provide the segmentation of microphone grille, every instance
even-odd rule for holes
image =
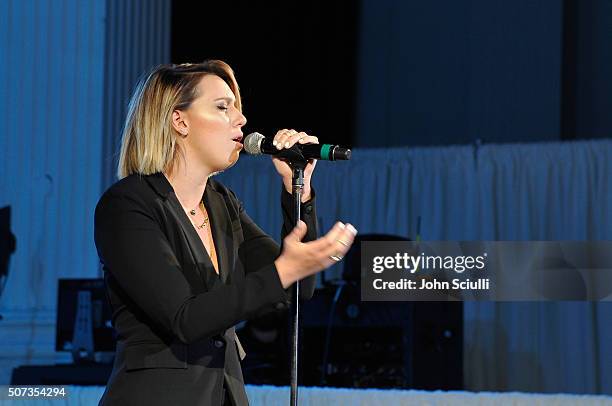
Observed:
[[[261,154],[261,146],[260,148],[261,143],[265,138],[265,136],[257,132],[254,132],[247,135],[244,140],[244,149],[247,153],[255,155]]]

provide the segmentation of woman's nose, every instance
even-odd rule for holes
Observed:
[[[238,114],[237,115],[234,121],[234,125],[240,127],[244,126],[246,124],[247,120],[245,116],[243,115],[241,111],[237,111]]]

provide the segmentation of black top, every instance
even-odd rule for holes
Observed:
[[[147,176],[131,175],[111,186],[100,199],[95,212],[95,242],[103,267],[109,300],[113,313],[113,324],[118,334],[117,351],[113,370],[101,403],[115,405],[220,404],[224,377],[234,403],[242,405],[247,403],[236,344],[234,324],[274,308],[287,307],[290,295],[282,288],[274,262],[281,248],[251,220],[234,194],[215,180],[209,179],[203,198],[211,220],[210,224],[217,253],[220,277],[216,274],[200,238],[164,175],[159,173]],[[292,196],[282,189],[281,204],[284,222],[281,233],[283,237],[293,229]],[[305,241],[316,238],[316,217],[313,199],[302,205],[302,219],[309,226]],[[304,297],[310,297],[314,290],[314,276],[303,281],[301,291]]]

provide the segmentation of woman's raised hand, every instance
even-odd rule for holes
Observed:
[[[317,137],[309,135],[304,132],[300,132],[290,129],[284,129],[277,132],[274,138],[273,142],[277,149],[291,148],[295,144],[318,144],[319,142]],[[289,165],[284,161],[273,156],[272,159],[274,166],[281,177],[286,190],[292,194],[292,171]],[[304,186],[302,203],[310,199],[310,181],[317,162],[315,159],[309,161],[304,170]]]
[[[286,289],[295,282],[329,267],[342,259],[352,244],[357,231],[352,225],[337,222],[327,234],[313,241],[302,243],[301,239],[305,236],[307,227],[305,222],[301,221],[283,241],[283,250],[280,256],[276,259],[275,263],[282,286]]]

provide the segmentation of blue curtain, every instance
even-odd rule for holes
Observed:
[[[421,239],[427,240],[612,240],[612,140],[605,139],[596,141],[522,144],[355,150],[351,162],[318,162],[313,182],[317,196],[317,209],[322,232],[327,230],[336,220],[352,222],[361,233],[384,233],[415,237],[417,218],[421,217]],[[612,303],[555,302],[551,303],[476,303],[465,303],[464,372],[466,390],[508,390],[583,393],[612,393]],[[279,204],[280,182],[271,163],[265,158],[242,157],[236,167],[218,176],[243,200],[248,213],[271,235],[278,238],[281,218]],[[339,277],[341,268],[326,271],[326,279]]]

